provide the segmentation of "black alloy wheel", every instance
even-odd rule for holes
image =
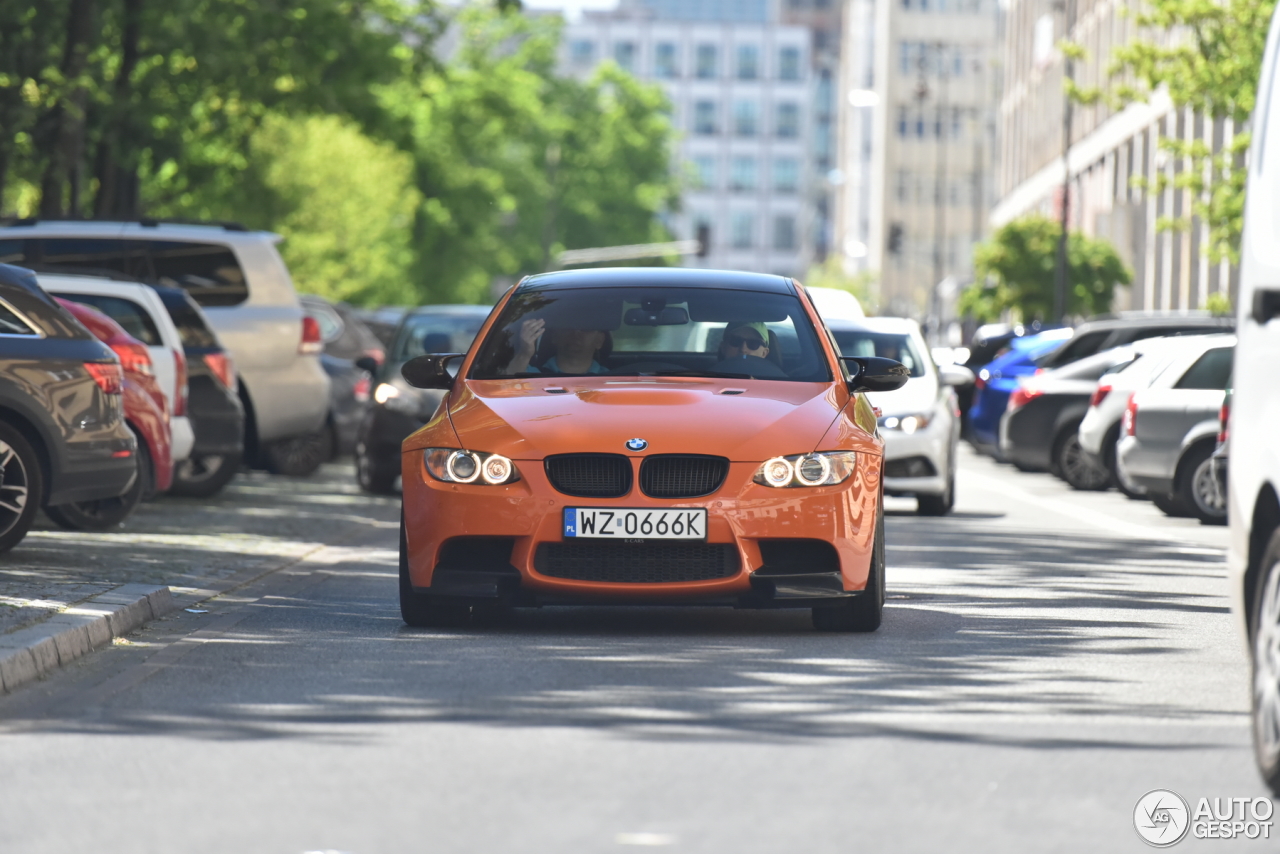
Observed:
[[[145,441],[138,436],[136,454],[137,472],[128,490],[120,496],[46,507],[45,511],[51,520],[61,527],[72,530],[102,531],[117,527],[134,511],[145,495],[154,488],[154,467]]]
[[[327,424],[316,432],[275,442],[268,445],[266,451],[268,468],[272,473],[290,476],[310,476],[324,463],[332,459],[336,445],[332,427]]]
[[[471,606],[463,601],[414,591],[409,574],[408,566],[406,529],[402,511],[400,532],[399,575],[399,600],[402,619],[409,627],[424,628],[464,627],[471,622]]]
[[[820,632],[865,633],[877,631],[881,624],[886,592],[883,500],[878,503],[875,540],[867,585],[864,592],[850,599],[841,600],[836,604],[812,608],[812,626]]]
[[[1280,797],[1280,530],[1273,532],[1260,564],[1253,604],[1251,630],[1252,698],[1251,709],[1253,741],[1256,761],[1261,775],[1273,794]]]
[[[395,495],[395,479],[401,473],[397,470],[389,470],[371,453],[366,441],[362,438],[357,442],[354,453],[358,483],[364,491],[377,495]]]
[[[43,499],[43,476],[40,462],[32,446],[22,434],[8,424],[0,421],[0,553],[7,552],[19,543],[28,532]]]
[[[1107,489],[1111,483],[1111,473],[1094,457],[1085,451],[1079,442],[1078,433],[1079,423],[1068,427],[1055,445],[1054,460],[1056,473],[1074,489],[1086,491],[1099,491]]]
[[[168,494],[181,497],[204,498],[211,497],[223,489],[238,473],[241,457],[237,454],[194,455],[176,464],[172,484]]]

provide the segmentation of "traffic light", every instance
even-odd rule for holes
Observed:
[[[696,254],[697,257],[704,258],[709,255],[711,240],[711,229],[709,224],[705,223],[698,223],[696,230],[696,238],[699,245]]]
[[[887,237],[887,252],[892,255],[897,255],[901,252],[904,230],[902,225],[897,222],[892,222],[889,227]]]

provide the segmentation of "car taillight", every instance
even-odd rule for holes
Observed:
[[[154,375],[153,366],[149,351],[144,344],[119,343],[109,345],[120,360],[122,370],[135,372],[147,375]]]
[[[1007,405],[1007,411],[1013,411],[1025,405],[1032,400],[1044,394],[1042,390],[1029,388],[1021,386],[1014,390],[1009,399]]]
[[[362,403],[367,402],[370,398],[370,394],[372,386],[372,379],[368,373],[364,373],[355,383],[353,387],[353,396],[356,401]]]
[[[175,348],[173,352],[175,363],[175,395],[173,405],[173,416],[186,416],[189,389],[188,384],[188,375],[186,359],[183,351]]]
[[[1229,423],[1231,407],[1230,397],[1226,397],[1220,409],[1219,417],[1220,423],[1220,429],[1217,438],[1217,444],[1221,445],[1227,442],[1229,435]]]
[[[323,349],[323,342],[319,324],[314,317],[304,315],[302,319],[302,335],[298,350],[300,354],[312,355],[321,353]]]
[[[1131,394],[1128,400],[1123,418],[1122,427],[1125,436],[1134,436],[1136,433],[1136,419],[1138,408],[1136,402],[1136,394]]]
[[[1111,385],[1100,384],[1094,391],[1089,402],[1089,407],[1096,407],[1104,400],[1112,390]]]
[[[982,391],[987,386],[986,380],[981,375],[975,378],[974,388],[975,386],[975,391]]]
[[[122,393],[123,387],[123,371],[120,364],[115,362],[108,363],[100,362],[84,362],[85,367],[95,382],[104,393],[110,395],[118,395]]]
[[[233,362],[226,352],[204,354],[202,358],[209,369],[220,382],[228,389],[236,389],[236,381]]]

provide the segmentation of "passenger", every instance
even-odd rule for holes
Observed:
[[[541,319],[529,319],[521,323],[517,338],[514,357],[507,367],[506,373],[602,374],[606,370],[595,358],[608,341],[608,333],[602,330],[554,329],[548,333],[553,356],[545,361],[540,368],[529,364],[537,350],[539,339],[546,330],[546,321]]]
[[[770,352],[768,330],[764,323],[756,322],[740,322],[728,324],[725,329],[719,348],[719,355],[722,360],[750,356],[761,358],[767,358]]]

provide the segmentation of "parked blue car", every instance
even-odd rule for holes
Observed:
[[[1055,329],[1014,339],[1009,342],[1009,349],[984,367],[977,369],[973,404],[969,411],[970,439],[980,449],[998,456],[998,439],[1000,419],[1006,409],[1008,399],[1023,377],[1034,374],[1037,369],[1035,360],[1059,348],[1070,337],[1071,329]]]

